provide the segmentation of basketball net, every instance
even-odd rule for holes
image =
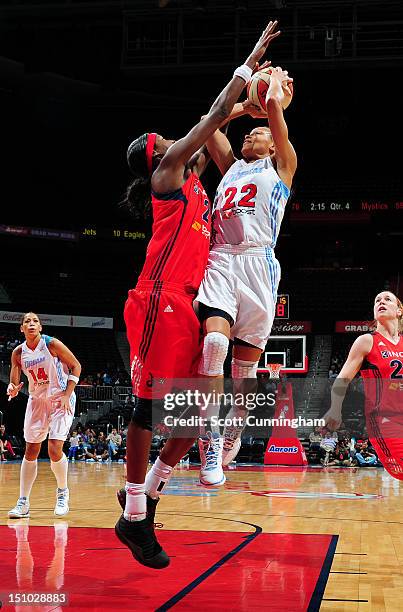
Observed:
[[[267,367],[270,373],[270,378],[273,379],[279,379],[280,377],[280,371],[283,367],[283,364],[274,363],[272,364],[267,364]]]

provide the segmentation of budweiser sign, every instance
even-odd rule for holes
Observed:
[[[372,332],[375,327],[372,321],[339,321],[336,322],[335,331],[338,333],[363,333]]]
[[[274,321],[271,332],[271,335],[288,333],[293,334],[303,334],[308,333],[312,331],[312,321],[296,321],[278,322]]]

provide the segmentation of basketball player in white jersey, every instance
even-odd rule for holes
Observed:
[[[41,334],[42,328],[40,318],[34,312],[28,312],[23,316],[20,328],[25,337],[25,341],[13,350],[11,361],[10,382],[7,389],[9,401],[19,393],[23,385],[20,381],[22,371],[27,376],[29,385],[29,394],[24,423],[24,436],[26,447],[20,474],[20,496],[15,507],[7,513],[10,518],[29,518],[29,499],[32,487],[37,475],[37,459],[43,442],[48,435],[48,452],[52,469],[57,482],[55,516],[65,516],[69,510],[69,491],[67,483],[68,460],[62,450],[73,421],[76,401],[74,389],[79,380],[81,365],[74,355],[60,340]]]
[[[235,392],[241,389],[241,379],[255,379],[259,359],[269,337],[274,317],[281,268],[274,251],[297,164],[296,153],[288,138],[288,130],[283,114],[284,90],[293,80],[278,66],[272,74],[266,100],[268,126],[255,127],[245,138],[242,149],[242,159],[236,160],[226,135],[218,130],[206,143],[210,154],[223,175],[217,190],[213,208],[213,241],[206,272],[196,299],[199,304],[199,316],[205,326],[204,348],[199,373],[208,377],[221,377],[230,339],[234,340],[232,371]],[[242,426],[229,426],[224,431],[224,442],[217,429],[198,441],[202,463],[199,481],[205,485],[220,485],[226,481],[222,468],[233,460],[239,450]],[[246,416],[245,412],[233,407],[227,418]],[[209,407],[211,414],[218,413],[219,405]]]

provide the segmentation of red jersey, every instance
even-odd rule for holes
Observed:
[[[139,281],[150,280],[159,280],[179,284],[189,293],[196,293],[203,278],[209,255],[211,224],[210,201],[197,175],[191,173],[182,187],[174,192],[163,194],[152,193],[153,223],[152,236],[147,248],[145,264],[139,277]]]
[[[398,343],[394,344],[384,336],[378,332],[373,332],[373,345],[371,350],[365,359],[361,367],[361,375],[364,379],[364,383],[367,402],[367,408],[379,410],[384,414],[385,412],[403,415],[403,337],[401,336]]]

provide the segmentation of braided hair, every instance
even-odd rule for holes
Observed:
[[[150,214],[151,206],[151,180],[152,168],[150,169],[151,156],[148,160],[150,153],[149,146],[151,134],[145,133],[132,142],[129,146],[127,152],[127,162],[132,173],[135,177],[133,181],[128,185],[124,199],[122,203],[136,219],[146,218]]]

